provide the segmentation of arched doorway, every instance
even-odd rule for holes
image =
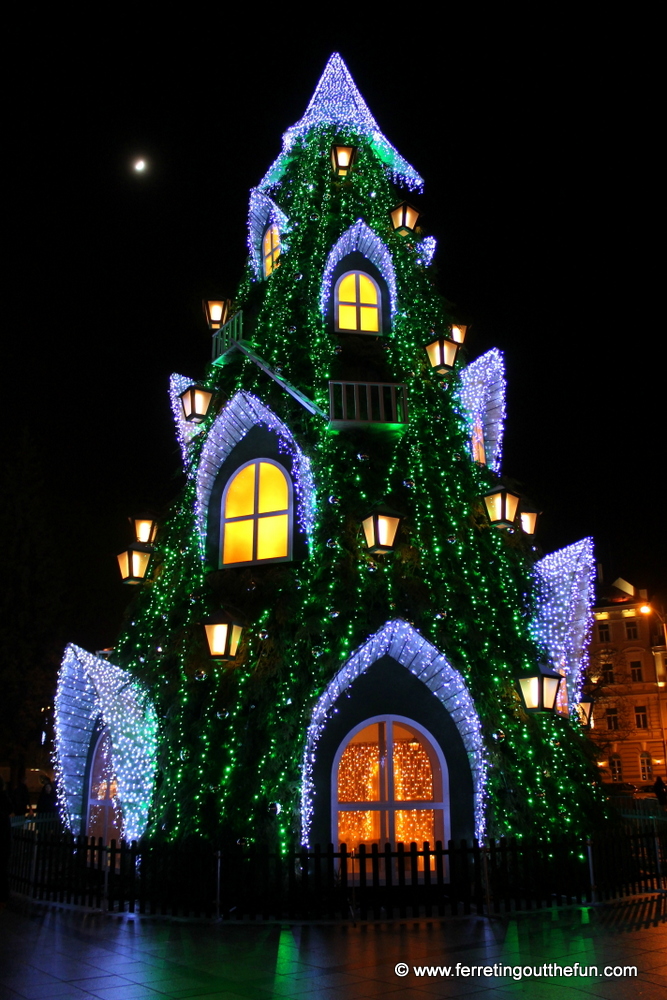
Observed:
[[[108,728],[102,728],[97,738],[91,757],[88,787],[88,800],[85,832],[88,837],[101,838],[107,845],[112,839],[121,840],[122,820],[121,810],[118,795],[117,782],[113,769],[111,738]]]
[[[446,841],[450,834],[448,770],[444,756],[433,736],[412,720],[396,715],[384,715],[367,719],[347,734],[334,758],[332,781],[332,842],[337,845],[345,843],[349,850],[357,850],[363,843],[369,851],[374,843],[381,849],[386,845]]]

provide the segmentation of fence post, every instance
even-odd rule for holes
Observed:
[[[488,848],[483,842],[479,847],[481,858],[482,873],[486,911],[487,916],[492,916],[492,904],[490,888],[490,883],[488,869]]]
[[[215,853],[216,863],[216,900],[215,907],[216,919],[220,920],[221,888],[221,851],[217,850]]]
[[[654,821],[654,835],[653,839],[656,864],[657,888],[659,892],[663,892],[662,880],[662,876],[660,856],[660,846],[657,828],[657,825]]]
[[[595,879],[593,857],[593,849],[592,851],[593,843],[590,837],[586,840],[587,847],[589,874],[589,878],[591,890],[591,903],[597,903],[597,892],[595,883]]]

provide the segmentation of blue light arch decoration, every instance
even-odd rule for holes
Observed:
[[[296,522],[309,541],[313,530],[315,515],[315,488],[310,461],[299,448],[292,433],[273,411],[252,394],[241,390],[225,406],[212,424],[201,453],[196,478],[196,500],[195,511],[202,560],[206,560],[206,549],[209,508],[214,492],[218,472],[233,450],[254,427],[264,427],[277,435],[279,449],[292,458],[292,479],[295,495]]]
[[[388,622],[355,651],[331,680],[315,706],[308,729],[302,764],[301,818],[303,846],[311,847],[311,832],[316,804],[314,775],[319,749],[327,727],[339,712],[339,699],[349,691],[354,682],[370,671],[375,664],[387,663],[387,670],[398,668],[412,675],[435,697],[453,724],[464,749],[470,771],[474,816],[474,836],[481,841],[485,831],[485,792],[488,767],[483,743],[481,725],[472,697],[462,676],[437,649],[408,623],[399,618]],[[401,714],[406,715],[405,705],[400,705]],[[370,710],[365,713],[371,716],[377,713]],[[363,705],[362,714],[369,706]]]
[[[263,267],[262,241],[267,228],[271,225],[275,225],[280,233],[281,254],[287,251],[286,235],[289,229],[288,217],[269,196],[256,188],[251,190],[250,197],[248,221],[248,245],[252,269],[257,280],[261,280],[264,276]]]
[[[395,315],[397,308],[396,276],[390,252],[375,233],[362,219],[358,219],[353,225],[342,234],[333,246],[328,255],[323,273],[320,291],[320,307],[322,314],[326,316],[330,300],[332,282],[337,265],[346,257],[357,252],[361,254],[375,265],[386,283],[389,295],[391,317]]]
[[[101,727],[107,728],[111,739],[112,768],[116,778],[122,816],[122,835],[127,842],[138,839],[146,828],[154,787],[157,747],[157,715],[148,694],[132,675],[104,659],[70,643],[66,648],[60,668],[55,703],[55,770],[60,811],[64,824],[74,834],[85,833],[82,827],[86,820],[87,804],[86,778],[91,744],[96,741]]]

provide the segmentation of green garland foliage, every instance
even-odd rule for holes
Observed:
[[[150,687],[161,722],[158,789],[152,815],[151,834],[171,838],[199,835],[233,840],[244,836],[284,850],[298,837],[301,756],[312,707],[323,688],[352,652],[391,617],[408,619],[465,676],[481,719],[491,765],[488,792],[489,830],[494,835],[587,831],[602,812],[595,771],[578,723],[558,717],[526,718],[512,686],[516,671],[539,660],[527,628],[532,612],[531,549],[521,532],[512,534],[489,528],[479,498],[495,482],[490,472],[469,458],[468,431],[457,402],[457,374],[443,381],[431,373],[423,346],[431,331],[442,331],[457,318],[433,284],[431,269],[420,264],[419,240],[394,234],[387,214],[401,199],[366,139],[317,127],[293,149],[287,172],[271,195],[290,220],[279,267],[266,281],[255,281],[248,267],[234,304],[244,311],[245,334],[259,355],[325,411],[328,407],[328,381],[370,371],[369,380],[407,383],[409,422],[401,436],[355,429],[335,434],[239,352],[229,364],[208,369],[206,384],[226,400],[242,389],[257,394],[292,431],[311,461],[318,494],[317,520],[308,558],[298,562],[207,572],[200,559],[194,513],[194,482],[191,478],[160,526],[160,564],[132,606],[116,650],[117,662],[135,673]],[[390,337],[334,335],[318,307],[322,275],[332,244],[361,217],[390,249],[396,273],[399,309]],[[236,662],[226,668],[210,663],[200,619],[231,601],[249,621]],[[370,557],[360,534],[360,519],[381,499],[405,515],[396,552],[388,556]],[[329,152],[334,139],[359,147],[355,169],[345,182],[332,177]],[[197,464],[212,414],[193,448],[193,469]]]

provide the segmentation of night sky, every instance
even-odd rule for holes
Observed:
[[[212,25],[167,25],[161,42],[136,26],[75,47],[61,23],[52,42],[42,37],[12,84],[15,182],[4,193],[20,225],[14,239],[17,274],[6,384],[12,409],[4,449],[14,460],[26,427],[41,464],[54,535],[63,552],[62,585],[70,597],[67,638],[93,650],[113,643],[131,588],[120,585],[115,555],[131,541],[126,516],[147,506],[160,509],[179,492],[182,478],[166,388],[171,371],[200,377],[211,355],[201,308],[202,297],[233,294],[245,262],[248,194],[280,150],[282,132],[302,115],[330,52],[339,50],[385,135],[426,180],[418,201],[426,231],[438,239],[439,288],[473,320],[467,337],[470,361],[494,345],[504,352],[509,386],[504,469],[544,511],[537,539],[544,553],[591,534],[606,572],[652,590],[665,585],[664,462],[664,337],[647,305],[657,266],[643,245],[652,198],[642,164],[637,79],[613,72],[615,48],[593,47],[556,22],[529,47],[508,24],[474,28],[451,22],[445,32],[426,23],[356,38],[308,27],[308,46],[299,45],[288,30],[277,46],[278,20],[265,37],[228,36],[221,16]],[[144,175],[131,170],[138,155],[149,162]],[[402,31],[411,55],[400,56]]]

